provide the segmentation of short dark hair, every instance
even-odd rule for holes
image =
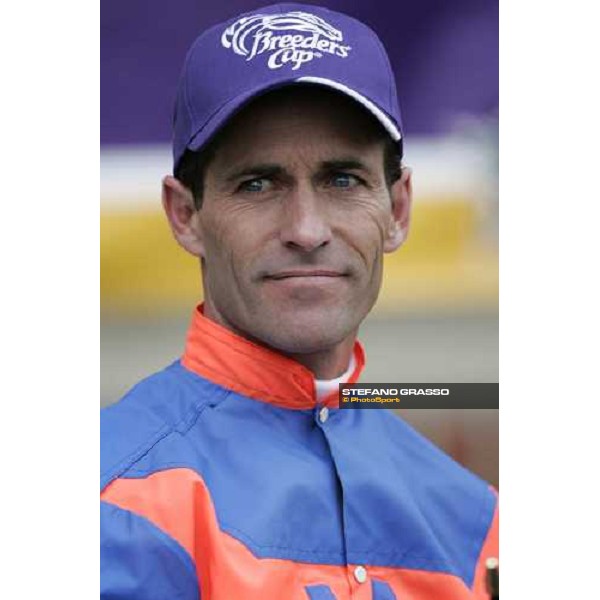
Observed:
[[[195,210],[201,210],[204,187],[204,180],[206,169],[214,157],[217,149],[218,137],[212,140],[202,151],[196,151],[186,150],[175,170],[174,175],[181,183],[193,193]],[[384,172],[387,186],[390,187],[401,177],[402,141],[396,142],[386,134],[384,144]]]
[[[209,164],[214,158],[216,150],[216,140],[213,139],[202,151],[192,151],[187,149],[176,167],[174,173],[174,177],[183,185],[191,191],[192,193],[196,210],[200,210],[202,203],[204,187],[204,179],[206,170]]]

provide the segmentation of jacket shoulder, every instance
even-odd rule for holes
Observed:
[[[175,432],[187,431],[204,408],[218,402],[227,394],[225,390],[185,369],[180,362],[176,361],[161,371],[146,378],[133,387],[121,400],[101,411],[101,490],[122,474],[150,451],[159,442]]]

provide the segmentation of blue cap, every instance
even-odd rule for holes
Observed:
[[[394,77],[387,54],[379,38],[368,26],[346,15],[313,5],[283,3],[264,7],[231,19],[207,30],[198,37],[187,54],[178,88],[174,122],[173,156],[175,168],[187,149],[198,152],[224,124],[242,107],[256,96],[283,86],[295,84],[318,84],[334,89],[356,100],[376,118],[395,141],[401,140],[401,119]]]

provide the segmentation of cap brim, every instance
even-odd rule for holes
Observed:
[[[307,76],[294,80],[298,83],[307,83],[321,85],[334,89],[354,99],[365,108],[376,118],[389,134],[394,141],[398,142],[401,138],[401,133],[399,129],[391,118],[373,102],[355,90],[339,82],[330,79],[318,77]]]
[[[303,84],[319,85],[333,89],[351,98],[372,114],[388,133],[394,141],[398,142],[402,139],[400,130],[393,120],[380,108],[366,97],[355,90],[339,82],[329,79],[317,77],[302,77],[293,79],[285,80],[266,86],[257,87],[228,101],[217,110],[203,128],[197,132],[187,145],[187,149],[195,151],[200,150],[226,123],[237,112],[253,99],[268,92],[282,87]]]

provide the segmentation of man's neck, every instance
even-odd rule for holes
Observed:
[[[312,353],[294,354],[282,353],[303,365],[311,371],[317,380],[329,380],[334,379],[340,376],[347,370],[351,360],[356,334],[353,334],[334,347]]]
[[[204,316],[238,335],[277,352],[301,364],[311,371],[317,380],[330,380],[339,377],[348,369],[351,359],[357,334],[357,330],[353,332],[343,340],[334,346],[307,353],[290,353],[270,346],[255,338],[249,336],[245,333],[236,329],[219,313],[211,303],[207,301],[204,305]]]

